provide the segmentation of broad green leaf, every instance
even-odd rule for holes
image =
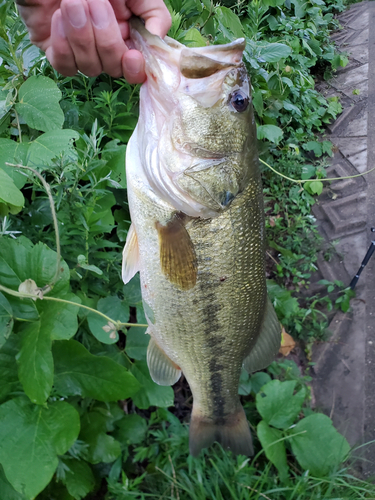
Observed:
[[[240,19],[238,17],[233,11],[226,7],[221,6],[216,8],[216,14],[217,18],[220,22],[221,28],[225,28],[229,30],[236,38],[240,38],[244,37],[243,31]]]
[[[174,395],[172,387],[160,386],[153,382],[150,376],[146,361],[137,361],[132,365],[131,370],[132,373],[140,383],[142,387],[132,398],[135,405],[141,409],[147,409],[151,406],[168,407],[174,405]]]
[[[125,302],[120,300],[117,296],[109,296],[99,300],[97,306],[98,311],[102,312],[115,321],[119,321],[126,324],[129,320],[129,307]],[[108,344],[116,343],[118,340],[118,333],[114,330],[107,331],[108,320],[94,313],[90,312],[87,316],[89,327],[94,336],[101,342]]]
[[[73,140],[79,139],[79,134],[73,130],[65,129],[56,131],[53,130],[41,135],[31,142],[29,148],[28,161],[28,165],[32,167],[44,167],[50,164],[51,160],[64,153],[69,153],[74,158],[76,157],[76,153],[73,148]]]
[[[183,43],[190,47],[202,47],[207,45],[207,39],[202,36],[200,32],[197,28],[194,27],[188,30],[187,30],[185,34],[184,33]]]
[[[48,332],[53,340],[68,340],[74,336],[78,328],[78,321],[77,317],[79,309],[77,306],[53,301],[44,300],[38,301],[37,305],[40,315],[41,322],[43,329]],[[81,301],[77,295],[70,293],[64,294],[60,293],[57,298],[74,302],[80,305]]]
[[[310,164],[306,164],[302,166],[302,170],[301,179],[306,180],[316,175],[316,167]]]
[[[305,150],[314,152],[315,156],[319,157],[322,156],[323,152],[322,149],[322,145],[320,142],[314,141],[310,141],[302,145]]]
[[[6,477],[16,491],[21,492],[29,499],[33,498],[45,488],[52,478],[58,463],[57,455],[62,455],[67,451],[78,437],[80,425],[78,412],[68,403],[60,401],[54,402],[45,407],[38,406],[31,403],[25,398],[17,398],[9,401],[0,406],[0,462],[3,466]]]
[[[13,319],[13,313],[12,308],[9,302],[5,296],[0,292],[0,349],[4,345],[6,341],[9,337],[12,331],[14,322]]]
[[[95,478],[89,465],[84,460],[72,459],[71,460],[67,460],[63,463],[69,468],[65,472],[65,476],[63,481],[70,495],[77,500],[84,498],[95,488]]]
[[[131,373],[111,359],[104,356],[95,356],[89,353],[82,344],[73,340],[67,341],[63,340],[54,342],[52,350],[55,364],[55,380],[54,384],[57,392],[63,395],[79,395],[96,399],[100,401],[115,401],[131,397],[140,389],[140,385]]]
[[[102,153],[102,159],[107,161],[105,168],[105,172],[112,171],[111,178],[120,184],[124,188],[126,188],[125,161],[126,145],[120,143],[118,139],[111,141],[104,146]],[[101,173],[102,177],[103,175],[102,171]]]
[[[283,134],[283,132],[281,128],[277,126],[273,125],[262,125],[257,127],[257,137],[259,140],[264,139],[266,139],[273,143],[278,144],[282,138]]]
[[[5,163],[27,165],[27,154],[29,145],[24,143],[18,143],[10,139],[0,138],[0,169],[4,170],[13,180],[17,188],[21,189],[26,183],[28,176],[25,170],[23,175],[20,170],[18,170],[14,167],[7,166]]]
[[[271,63],[278,62],[282,59],[286,58],[290,55],[292,51],[290,47],[284,44],[278,43],[270,43],[261,47],[258,53],[260,58],[267,62]]]
[[[121,453],[121,448],[120,443],[106,433],[107,429],[106,417],[98,412],[93,411],[88,413],[84,414],[81,424],[81,432],[79,438],[89,445],[89,446],[85,453],[85,457],[90,463],[95,464],[102,462],[107,463],[113,462]]]
[[[346,458],[350,450],[350,447],[345,437],[338,433],[334,427],[330,418],[322,414],[313,414],[299,421],[295,427],[290,432],[290,441],[294,455],[303,469],[309,470],[311,475],[318,476],[326,476],[335,468],[339,466]]]
[[[49,330],[43,326],[41,321],[28,324],[22,331],[21,349],[17,358],[19,378],[26,394],[34,404],[44,404],[46,401],[51,391],[53,383],[53,361],[51,349],[52,342]]]
[[[263,387],[256,397],[256,407],[262,417],[268,424],[280,429],[286,429],[293,424],[301,410],[305,395],[305,391],[303,388],[293,396],[296,381],[287,381],[281,382],[278,380],[272,380]]]
[[[270,427],[263,419],[257,426],[257,434],[263,448],[267,457],[279,471],[281,481],[285,481],[288,477],[288,469],[285,446],[283,441],[279,441],[283,436],[281,431]]]
[[[1,498],[5,500],[29,500],[28,498],[21,493],[17,492],[12,486],[7,479],[4,473],[2,466],[0,464],[0,486]]]
[[[136,327],[131,327],[126,334],[126,343],[125,350],[129,357],[133,359],[140,360],[146,360],[147,348],[149,343],[150,337],[146,332],[146,328]]]
[[[0,214],[7,215],[9,211],[13,214],[17,213],[21,210],[25,203],[24,197],[20,190],[16,186],[12,178],[8,176],[6,172],[0,168]],[[1,206],[3,203],[3,207]]]
[[[323,189],[323,184],[322,182],[317,180],[318,181],[313,180],[315,181],[309,181],[305,183],[304,184],[304,188],[311,194],[315,195],[319,195],[322,193]]]
[[[252,393],[257,394],[261,389],[264,385],[271,381],[271,378],[269,374],[265,372],[260,371],[260,372],[255,373],[252,375],[250,380],[252,388]]]
[[[142,297],[140,285],[140,277],[138,272],[127,284],[123,286],[124,301],[130,306],[136,307],[142,304]]]
[[[255,110],[260,117],[264,116],[263,115],[263,108],[264,110],[263,102],[263,98],[262,94],[260,90],[257,90],[253,92],[252,98],[252,102]]]
[[[116,440],[124,445],[135,444],[140,444],[144,439],[146,435],[147,431],[147,421],[138,414],[124,414],[123,418],[115,424],[117,428],[113,434]]]
[[[13,272],[12,277],[4,276],[5,282],[3,281],[2,270],[2,266],[0,261],[0,280],[4,285],[14,289],[18,289],[17,278],[21,283],[28,279],[34,280],[38,287],[43,287],[53,281],[56,271],[56,253],[44,244],[40,242],[34,246],[26,237],[20,237],[15,240],[11,238],[2,238],[2,242],[0,250],[0,258],[4,259]],[[60,261],[59,272],[58,278],[53,290],[54,295],[66,290],[70,279],[70,273],[67,265],[64,261]]]
[[[19,103],[16,104],[16,112],[24,119],[28,126],[34,129],[46,132],[56,129],[61,129],[64,121],[64,115],[59,103],[62,96],[61,92],[54,81],[49,78],[42,76],[31,76],[21,86],[19,90]]]
[[[240,378],[238,392],[239,395],[248,395],[251,393],[252,387],[250,376],[247,371],[243,368],[242,367]]]
[[[16,335],[12,335],[0,349],[0,403],[6,398],[9,393],[23,390],[19,381],[16,359],[16,355],[18,354],[20,346],[20,338]]]

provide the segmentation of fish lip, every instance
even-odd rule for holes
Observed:
[[[157,35],[153,34],[147,30],[141,18],[133,16],[129,20],[130,32],[131,38],[134,44],[138,50],[142,50],[146,44],[151,46],[160,48],[167,51],[172,51],[172,47],[169,46],[162,38]]]

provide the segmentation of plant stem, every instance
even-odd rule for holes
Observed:
[[[301,184],[306,182],[321,181],[321,182],[330,181],[349,179],[359,177],[367,174],[375,170],[375,167],[362,173],[349,176],[330,178],[325,178],[303,179],[294,179],[287,176],[279,172],[267,163],[261,159],[258,160],[265,165],[271,170],[278,175],[294,183]]]
[[[53,301],[57,302],[64,303],[88,310],[101,316],[107,320],[115,325],[117,330],[121,329],[123,327],[148,327],[148,325],[144,324],[125,323],[117,321],[102,313],[88,306],[71,301],[55,297],[44,296],[41,298],[35,295],[23,293],[16,291],[0,285],[0,290],[10,295],[20,298],[28,298],[34,300],[38,299],[41,300]]]
[[[11,166],[17,168],[27,169],[29,170],[40,179],[45,189],[49,199],[50,205],[54,226],[55,231],[56,247],[56,255],[57,253],[56,262],[56,270],[55,275],[52,281],[49,285],[52,289],[56,283],[58,279],[60,273],[61,251],[58,224],[54,203],[51,192],[49,184],[45,180],[41,174],[34,169],[30,167],[17,164],[6,163],[6,165]]]
[[[22,135],[20,125],[19,117],[17,112],[15,108],[12,110],[14,111],[17,123],[17,126],[19,134],[19,140],[21,144],[22,142]]]

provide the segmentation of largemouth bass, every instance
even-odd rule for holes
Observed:
[[[242,365],[250,372],[263,368],[271,362],[280,345],[280,326],[266,290],[263,198],[256,146],[256,129],[251,100],[249,79],[241,59],[246,41],[240,39],[226,45],[189,48],[167,37],[165,41],[149,33],[138,18],[131,21],[131,35],[137,49],[142,50],[146,63],[147,82],[141,87],[139,122],[128,144],[126,162],[128,197],[132,223],[124,249],[123,278],[126,284],[139,270],[145,312],[150,336],[147,359],[152,380],[161,385],[173,385],[183,372],[193,393],[193,407],[190,428],[190,452],[195,455],[215,441],[238,454],[251,455],[253,451],[249,426],[237,393]]]

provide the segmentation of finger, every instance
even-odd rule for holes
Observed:
[[[16,0],[19,12],[27,27],[29,32],[31,42],[33,43],[45,51],[50,43],[50,39],[51,21],[53,13],[59,8],[60,0]]]
[[[96,49],[95,38],[90,16],[88,4],[86,0],[61,0],[61,10],[64,28],[67,39],[73,52],[77,68],[83,73],[88,76],[98,76],[102,71],[102,65]]]
[[[77,72],[77,68],[73,52],[67,39],[65,34],[62,17],[60,8],[53,15],[51,23],[51,31],[50,46],[47,48],[46,53],[47,58],[55,69],[65,76],[74,76]]]
[[[171,25],[171,16],[163,0],[154,0],[151,2],[148,0],[128,0],[126,4],[129,10],[134,14],[143,18],[144,19],[146,28],[152,33],[164,38],[168,31]]]
[[[88,0],[89,11],[91,17],[97,52],[100,59],[103,71],[114,77],[118,77],[122,76],[122,55],[128,50],[123,39],[112,7],[108,0]]]
[[[143,83],[146,79],[144,58],[140,52],[136,50],[128,50],[123,56],[122,60],[122,64],[123,72],[125,78],[128,82],[133,84],[138,83]]]

